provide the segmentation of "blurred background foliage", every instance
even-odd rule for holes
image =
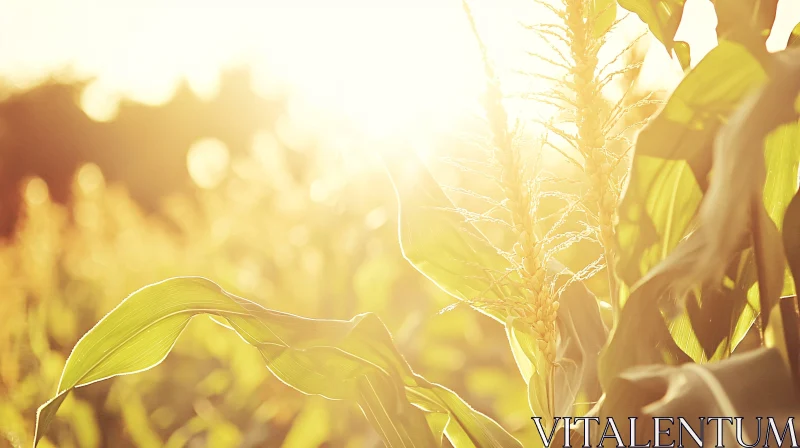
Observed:
[[[445,384],[509,428],[530,434],[526,399],[501,327],[463,307],[438,312],[453,302],[417,273],[401,258],[396,235],[396,205],[390,182],[372,157],[341,157],[309,143],[293,147],[281,139],[274,126],[285,116],[284,103],[243,96],[225,86],[247,85],[244,71],[225,76],[219,96],[202,110],[192,105],[192,95],[180,93],[162,106],[123,105],[116,120],[103,124],[89,120],[72,98],[79,87],[52,83],[12,95],[1,107],[5,132],[2,145],[5,239],[0,250],[0,446],[29,446],[36,407],[53,393],[67,355],[83,333],[128,294],[145,285],[171,276],[198,275],[214,279],[228,290],[275,309],[311,317],[348,319],[359,312],[374,311],[384,320],[410,364],[430,380]],[[354,406],[301,395],[270,376],[257,352],[204,316],[192,323],[164,364],[153,370],[80,389],[67,403],[49,440],[58,447],[245,446],[381,446],[378,439]],[[231,112],[219,105],[249,102],[266,108],[253,116],[238,108],[239,124],[252,120],[252,129],[224,127],[217,135],[201,122],[204,110],[218,114],[208,124]],[[199,126],[173,126],[179,120],[190,120]]]

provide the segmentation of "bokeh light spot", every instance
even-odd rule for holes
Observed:
[[[219,185],[224,179],[227,173],[230,160],[229,152],[227,146],[219,140],[211,138],[205,138],[197,141],[192,145],[187,154],[187,167],[190,175],[195,184],[202,188],[211,189]]]
[[[369,212],[365,218],[365,225],[370,229],[376,229],[384,225],[387,221],[387,215],[385,207],[378,207]]]
[[[114,120],[118,116],[120,99],[119,94],[110,89],[99,82],[95,81],[86,86],[83,90],[80,97],[80,107],[87,116],[93,120],[99,122],[106,122]]]
[[[80,168],[76,177],[80,190],[85,194],[90,194],[100,189],[104,186],[104,177],[99,167],[95,163],[90,163],[84,165]]]
[[[321,179],[316,179],[318,180],[313,181],[309,189],[309,196],[311,200],[317,203],[321,203],[327,200],[330,196],[331,190],[325,181]]]
[[[36,177],[29,180],[26,185],[24,191],[24,197],[27,204],[32,205],[40,205],[47,201],[49,197],[49,190],[45,181],[38,177]]]

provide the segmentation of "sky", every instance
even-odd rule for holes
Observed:
[[[343,0],[339,1],[301,0],[283,1],[219,0],[140,0],[134,3],[116,0],[0,0],[0,79],[13,90],[29,87],[50,76],[60,79],[93,79],[81,98],[82,107],[93,119],[111,120],[121,97],[151,104],[166,102],[184,77],[200,96],[213,96],[221,68],[245,64],[254,68],[256,90],[266,96],[285,90],[293,93],[292,108],[298,122],[324,128],[327,116],[348,121],[365,136],[383,139],[400,136],[446,133],[462,115],[474,113],[486,84],[478,48],[459,0]],[[534,22],[542,16],[532,0],[475,0],[471,2],[477,25],[501,74],[527,64],[525,51],[535,51],[543,44],[517,24],[521,21]],[[688,0],[685,20],[677,36],[690,42],[694,63],[715,45],[713,5],[707,0]],[[681,78],[681,70],[659,45],[651,45],[643,75],[645,86],[673,88]],[[800,17],[800,0],[782,0],[778,30],[772,44],[784,38]],[[629,17],[609,45],[619,48],[644,29],[636,17]],[[522,88],[510,77],[504,87],[510,90]]]

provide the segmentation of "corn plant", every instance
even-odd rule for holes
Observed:
[[[542,121],[543,138],[527,147],[509,122],[500,81],[465,3],[483,54],[488,81],[484,105],[492,137],[487,159],[502,199],[485,198],[493,207],[483,214],[458,207],[414,153],[385,152],[384,156],[399,202],[399,237],[403,256],[420,272],[452,297],[503,325],[527,391],[531,414],[554,430],[559,416],[609,416],[682,415],[792,415],[799,410],[800,350],[796,296],[800,265],[800,197],[797,193],[800,158],[800,27],[796,28],[784,51],[768,54],[764,42],[776,15],[776,2],[716,0],[719,44],[691,70],[686,43],[673,40],[684,9],[682,0],[619,0],[619,6],[636,14],[667,49],[674,52],[687,74],[655,117],[644,123],[627,158],[625,115],[650,101],[609,101],[602,88],[636,66],[602,66],[597,55],[616,23],[617,4],[611,1],[565,0],[559,5],[543,3],[557,22],[526,25],[552,44],[553,55],[536,54],[538,59],[565,71],[560,85],[529,97],[567,111],[563,122]],[[273,311],[227,292],[209,280],[183,276],[147,286],[130,295],[78,341],[66,363],[55,397],[39,408],[35,441],[40,441],[70,390],[115,376],[139,372],[161,363],[193,316],[207,314],[259,350],[271,374],[300,392],[356,403],[387,446],[442,446],[445,437],[454,447],[521,447],[511,434],[447,388],[424,379],[405,362],[378,316],[365,313],[347,321],[310,319]],[[539,161],[551,149],[577,168],[583,186],[577,193],[546,188]],[[577,266],[562,253],[578,242],[595,244],[601,257],[585,266]],[[484,221],[499,225],[508,237],[498,244],[480,230]],[[551,196],[564,203],[552,217],[541,216],[541,200]],[[584,282],[605,269],[607,287],[595,295]],[[748,336],[761,347],[733,358]],[[583,224],[576,231],[560,230],[572,220]],[[610,307],[612,319],[601,317]]]

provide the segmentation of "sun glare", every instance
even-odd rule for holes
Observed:
[[[0,19],[0,73],[13,88],[31,85],[49,74],[91,80],[80,97],[81,108],[95,121],[111,121],[116,115],[120,99],[127,98],[150,105],[167,102],[182,79],[202,99],[215,96],[221,69],[245,64],[253,69],[255,90],[268,96],[279,90],[291,93],[292,101],[302,103],[304,133],[327,134],[319,140],[332,141],[344,128],[371,143],[400,138],[429,142],[430,136],[453,131],[456,121],[480,112],[479,99],[486,86],[481,58],[460,0],[369,1],[346,0],[335,3],[311,0],[257,2],[248,0],[190,2],[186,0],[145,0],[132,4],[78,0],[67,4],[53,0],[3,0],[5,12]],[[522,0],[486,1],[471,1],[478,27],[502,77],[532,63],[526,52],[544,48],[518,22],[538,18],[534,2]],[[689,0],[686,4],[697,24],[683,27],[678,37],[690,41],[694,63],[716,44],[713,31],[713,6],[706,0]],[[676,63],[661,51],[648,57],[642,80],[646,86],[675,86],[682,74]],[[530,81],[504,77],[505,91],[530,90]],[[631,32],[620,33],[620,46],[642,29],[640,21],[631,16]],[[526,103],[525,107],[509,110],[520,115],[542,115],[544,110]],[[791,21],[800,8],[784,1],[782,14]],[[788,34],[788,27],[780,24],[780,35]]]

